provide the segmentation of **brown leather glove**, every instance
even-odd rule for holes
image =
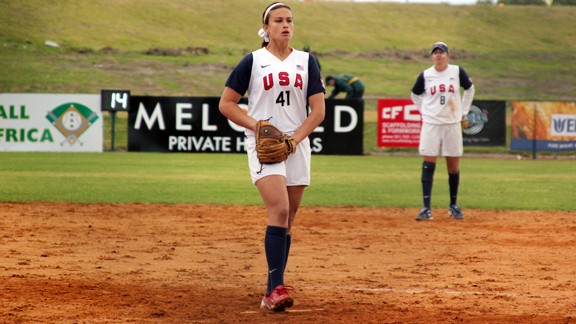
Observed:
[[[272,124],[264,120],[260,120],[257,125],[256,132],[256,146],[257,156],[261,164],[269,164],[282,162],[286,160],[290,154],[295,152],[297,144],[294,139],[278,129]]]

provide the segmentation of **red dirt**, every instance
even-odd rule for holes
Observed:
[[[266,272],[263,238],[266,223],[265,208],[257,206],[124,204],[11,203],[0,203],[0,318],[3,323],[95,323],[153,322],[158,323],[271,323],[275,322],[320,323],[576,323],[576,212],[467,210],[465,221],[453,221],[444,210],[434,210],[435,221],[415,222],[416,209],[303,207],[296,220],[291,254],[286,275],[286,283],[294,287],[295,306],[284,313],[271,313],[258,309],[265,288]]]

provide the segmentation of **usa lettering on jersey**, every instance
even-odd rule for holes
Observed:
[[[445,92],[451,93],[455,93],[455,88],[453,84],[445,85],[447,84],[442,84],[438,85],[435,85],[431,87],[430,87],[429,91],[431,95],[435,95],[437,92],[438,91],[441,93],[447,93]],[[448,87],[448,90],[446,90],[446,87]]]
[[[273,88],[275,84],[274,79],[274,73],[270,73],[263,77],[263,87],[265,91],[267,91]],[[288,86],[291,84],[290,75],[288,72],[279,72],[277,75],[278,84],[281,86]],[[304,81],[301,74],[298,73],[295,75],[293,87],[303,90]]]

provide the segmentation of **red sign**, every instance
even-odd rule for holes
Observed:
[[[378,99],[378,135],[377,145],[380,147],[403,147],[405,148],[418,147],[421,127],[421,116],[418,110],[414,105],[411,99]]]

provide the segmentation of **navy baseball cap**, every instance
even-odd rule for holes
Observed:
[[[445,52],[449,52],[449,48],[448,47],[445,43],[441,42],[438,42],[434,44],[432,48],[431,53],[433,53],[435,49],[440,49],[444,51]]]

